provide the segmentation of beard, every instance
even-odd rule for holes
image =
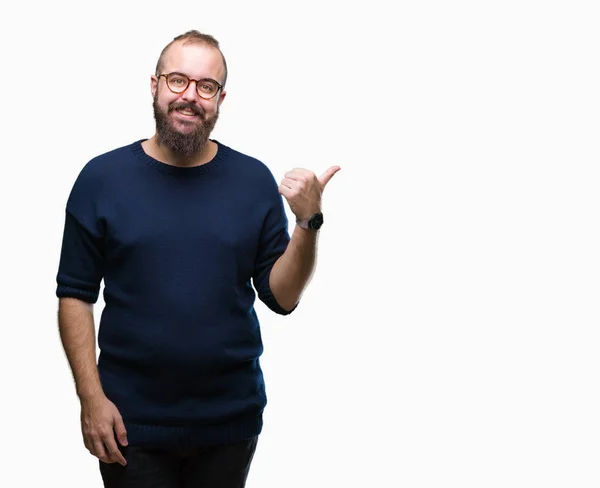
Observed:
[[[219,117],[219,108],[214,116],[208,117],[203,108],[197,105],[183,102],[172,102],[166,112],[159,107],[156,95],[153,102],[154,117],[156,122],[157,143],[168,148],[172,152],[186,158],[192,158],[198,155],[206,144],[211,133]],[[200,121],[196,120],[191,120],[187,125],[191,128],[184,132],[175,127],[169,117],[172,112],[177,109],[187,109],[191,111],[200,118]]]

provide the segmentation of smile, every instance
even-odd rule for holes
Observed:
[[[182,110],[178,109],[176,109],[177,112],[185,116],[192,117],[198,116],[195,113],[187,109]]]

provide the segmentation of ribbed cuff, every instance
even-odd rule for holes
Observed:
[[[95,304],[97,301],[99,296],[99,292],[90,292],[78,289],[73,288],[63,285],[57,285],[56,296],[59,298],[76,298],[89,303]]]
[[[296,309],[299,304],[299,301],[291,310],[287,310],[281,307],[271,292],[270,287],[267,286],[263,292],[261,298],[263,302],[268,308],[277,313],[281,315],[288,315],[292,313]]]

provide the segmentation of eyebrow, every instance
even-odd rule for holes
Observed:
[[[175,74],[185,76],[189,79],[193,79],[190,76],[184,73],[177,71],[173,71],[167,74]],[[214,79],[206,77],[198,79],[198,81],[213,81],[218,84],[220,84],[219,82]]]

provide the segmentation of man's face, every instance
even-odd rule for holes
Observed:
[[[191,157],[198,154],[207,141],[215,125],[219,115],[219,108],[226,94],[223,90],[209,100],[201,98],[198,94],[195,82],[191,82],[183,93],[173,93],[167,86],[166,78],[153,76],[151,84],[158,143],[165,146],[175,153],[185,157]],[[162,73],[166,74],[174,72],[182,73],[193,79],[210,78],[222,83],[224,75],[224,67],[220,53],[215,49],[208,46],[197,44],[183,45],[179,42],[172,45],[164,56]]]

